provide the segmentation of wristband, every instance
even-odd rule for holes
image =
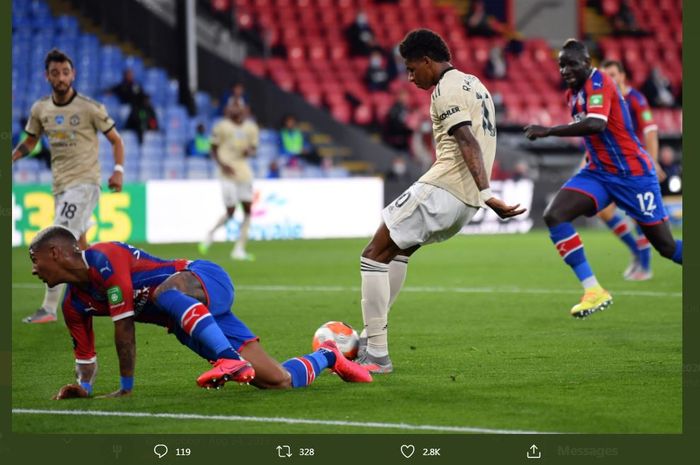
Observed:
[[[492,191],[491,191],[490,187],[480,191],[479,194],[481,201],[485,203],[490,199],[493,197]]]
[[[121,390],[126,391],[131,391],[133,388],[134,380],[133,376],[121,376],[120,379]]]
[[[87,382],[83,381],[85,382],[80,382],[80,386],[84,388],[88,393],[90,396],[92,393],[92,388],[91,383]]]
[[[123,165],[119,164],[115,164],[113,170],[116,172],[124,173],[124,169]]]

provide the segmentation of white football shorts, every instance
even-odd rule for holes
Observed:
[[[81,184],[72,187],[54,196],[55,208],[55,213],[54,224],[63,226],[69,229],[78,238],[85,233],[92,226],[91,217],[97,205],[100,194],[100,186],[95,184]]]
[[[422,245],[444,241],[458,233],[461,229],[477,212],[478,208],[467,205],[446,190],[429,184],[416,182],[396,199],[383,209],[382,216],[384,222],[389,230],[391,239],[403,250],[416,245]]]
[[[252,202],[253,198],[253,191],[252,182],[239,182],[226,179],[221,179],[222,192],[224,203],[227,208],[234,207],[240,202]]]

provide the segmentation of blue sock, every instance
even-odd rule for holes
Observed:
[[[292,378],[292,386],[295,388],[307,386],[313,382],[317,375],[321,373],[326,368],[335,364],[335,353],[320,349],[312,353],[303,356],[290,359],[283,363],[282,365],[290,374]]]
[[[644,270],[649,270],[651,265],[651,246],[643,231],[639,225],[636,226],[637,236],[637,249],[640,251],[638,256],[640,264]]]
[[[682,264],[683,262],[682,254],[683,252],[683,241],[681,240],[676,240],[676,246],[672,259],[675,263]]]
[[[216,358],[240,359],[239,354],[235,351],[207,308],[199,301],[175,289],[170,289],[160,294],[155,303],[162,309],[192,338],[196,340],[210,352],[216,354]]]
[[[565,222],[549,228],[550,232],[550,237],[560,255],[564,260],[572,269],[585,289],[597,285],[599,285],[585,256],[583,245],[578,234],[576,232],[571,223]]]
[[[636,257],[640,256],[636,241],[628,225],[620,215],[615,214],[610,220],[606,222],[607,226],[619,237]]]

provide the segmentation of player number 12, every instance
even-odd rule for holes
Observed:
[[[639,202],[640,208],[644,214],[653,215],[653,212],[656,208],[654,196],[655,195],[651,192],[648,191],[643,193],[638,193],[636,196]]]

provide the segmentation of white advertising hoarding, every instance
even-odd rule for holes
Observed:
[[[250,238],[254,240],[316,238],[335,238],[370,237],[378,226],[383,205],[383,181],[378,178],[350,178],[346,179],[280,179],[255,181]],[[183,180],[179,181],[149,181],[147,187],[147,241],[153,243],[186,242],[200,242],[225,211],[222,198],[220,183],[215,180]],[[215,240],[236,240],[242,216],[242,211],[236,211],[233,219],[215,235]]]

